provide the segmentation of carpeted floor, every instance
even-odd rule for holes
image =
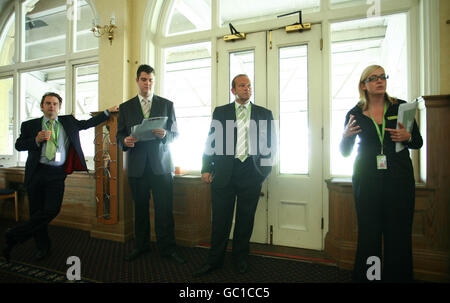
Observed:
[[[232,265],[231,254],[227,253],[224,267],[210,274],[197,278],[192,276],[192,272],[204,263],[209,249],[198,247],[179,247],[179,253],[187,259],[188,263],[181,265],[160,256],[154,242],[150,253],[132,262],[124,262],[124,256],[133,249],[133,240],[125,243],[90,238],[88,232],[56,226],[49,226],[49,234],[52,241],[51,256],[41,261],[33,261],[35,247],[33,239],[16,246],[12,252],[11,263],[6,263],[4,259],[0,257],[0,283],[12,282],[16,283],[27,282],[65,282],[67,271],[72,264],[67,265],[67,259],[71,256],[77,256],[81,262],[81,282],[108,282],[159,283],[207,283],[211,282],[224,283],[342,283],[351,282],[351,275],[350,271],[341,270],[336,267],[320,263],[270,257],[259,255],[250,255],[249,260],[249,272],[244,274],[238,274]],[[2,238],[0,244],[3,244],[3,232],[16,223],[8,220],[0,219],[0,233]]]

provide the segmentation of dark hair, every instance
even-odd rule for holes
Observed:
[[[239,74],[235,76],[232,81],[232,88],[235,89],[236,87],[236,85],[235,80],[239,77],[244,76],[248,78],[249,78],[247,74]]]
[[[153,67],[152,67],[148,65],[143,64],[141,65],[140,65],[137,71],[137,77],[135,78],[139,79],[141,72],[144,72],[148,74],[155,73]]]
[[[42,97],[40,105],[42,106],[45,98],[48,96],[55,97],[59,100],[59,104],[61,105],[62,103],[62,99],[60,95],[56,93],[52,92],[49,92],[45,93]]]

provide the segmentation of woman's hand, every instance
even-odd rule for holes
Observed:
[[[353,136],[354,136],[362,131],[359,125],[354,125],[356,124],[356,120],[354,116],[355,115],[350,115],[350,119],[345,128],[343,136],[346,138]]]
[[[411,138],[411,134],[408,132],[407,132],[405,127],[402,123],[398,122],[398,124],[400,128],[399,129],[395,129],[385,128],[386,131],[389,131],[391,136],[391,140],[394,142],[403,142],[407,141]]]

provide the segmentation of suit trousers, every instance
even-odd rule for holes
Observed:
[[[372,256],[378,257],[381,262],[381,281],[386,282],[413,282],[412,230],[415,199],[414,182],[413,178],[398,178],[385,176],[381,177],[373,177],[353,176],[353,183],[358,224],[358,241],[353,276],[354,282],[368,282],[367,271],[373,264],[367,264],[367,259]]]
[[[140,177],[128,177],[129,183],[133,197],[134,203],[135,223],[134,221],[136,241],[135,249],[145,249],[150,247],[150,218],[149,211],[151,190],[153,196],[155,219],[155,230],[158,247],[162,255],[169,255],[175,252],[176,245],[174,233],[173,206],[173,177],[171,173],[156,175],[153,172],[149,161],[147,159],[144,174]]]
[[[65,186],[65,182],[66,174],[62,166],[58,167],[40,164],[27,187],[27,191],[29,203],[30,220],[19,224],[11,229],[8,236],[14,241],[20,243],[24,242],[33,236],[35,240],[37,248],[42,250],[49,249],[50,241],[48,234],[48,224],[58,215],[62,204]]]
[[[253,230],[255,214],[259,199],[262,185],[261,178],[254,167],[254,163],[249,156],[243,163],[238,159],[234,159],[232,176],[228,184],[223,186],[219,186],[213,182],[211,186],[212,202],[212,224],[211,247],[208,257],[208,263],[219,267],[223,265],[225,253],[227,246],[232,225],[234,211],[236,203],[236,213],[232,247],[232,255],[237,260],[246,259],[249,252],[249,243]]]

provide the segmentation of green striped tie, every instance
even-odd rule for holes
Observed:
[[[46,145],[46,150],[45,154],[48,160],[53,160],[55,157],[56,151],[56,147],[55,143],[56,139],[56,134],[54,128],[54,120],[50,120],[46,123],[51,124],[49,125],[49,129],[51,132],[51,136]]]
[[[244,105],[240,105],[238,109],[237,121],[238,129],[238,135],[236,152],[238,159],[242,162],[246,161],[245,160],[248,156],[248,146],[247,141],[248,133],[247,122],[248,118],[247,111],[246,107]]]

